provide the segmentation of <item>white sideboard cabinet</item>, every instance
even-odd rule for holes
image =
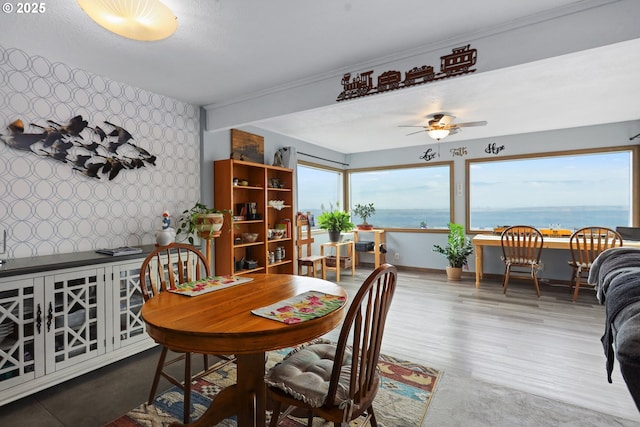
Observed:
[[[140,313],[143,301],[139,286],[139,272],[145,253],[123,257],[112,257],[89,253],[64,255],[11,261],[0,269],[0,406],[152,347],[156,344],[148,337]]]

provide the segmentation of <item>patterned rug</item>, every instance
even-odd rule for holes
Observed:
[[[379,364],[381,375],[381,384],[374,403],[376,418],[380,427],[417,427],[421,426],[441,372],[428,367],[382,355]],[[108,427],[165,427],[176,421],[181,422],[183,410],[182,392],[179,388],[174,387],[156,397],[153,405],[143,404],[105,426]],[[225,387],[235,383],[236,379],[235,365],[230,365],[195,382],[193,386],[192,405],[192,421],[201,416],[217,393]],[[290,349],[268,352],[267,369],[274,365],[288,353]],[[297,427],[306,426],[306,420],[288,419],[279,425],[285,427]],[[235,419],[228,419],[217,425],[221,427],[236,427]],[[316,418],[312,427],[327,427],[333,425]],[[362,426],[362,420],[356,420],[350,423],[350,427]]]

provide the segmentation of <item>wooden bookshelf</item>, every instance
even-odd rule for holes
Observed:
[[[294,187],[293,170],[285,168],[232,159],[214,161],[214,206],[218,209],[230,209],[235,219],[230,227],[224,226],[220,237],[215,239],[215,275],[257,273],[293,274],[294,264],[293,222],[295,218],[294,205]],[[279,239],[269,239],[269,229],[275,229],[281,223],[286,229],[288,220],[288,234]],[[236,263],[243,259],[257,262],[256,266],[237,268]],[[242,241],[242,233],[257,233],[258,237],[255,242]],[[269,252],[278,253],[278,246],[284,252],[284,256],[269,263]],[[271,206],[269,201],[282,201],[281,206]]]

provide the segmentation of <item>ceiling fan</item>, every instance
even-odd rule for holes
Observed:
[[[399,127],[419,127],[424,129],[407,134],[407,136],[426,131],[431,138],[439,141],[449,135],[454,134],[460,131],[462,127],[466,127],[483,126],[487,124],[487,121],[481,121],[461,123],[450,123],[455,116],[439,113],[433,115],[433,118],[429,120],[428,125],[416,126],[405,125]]]

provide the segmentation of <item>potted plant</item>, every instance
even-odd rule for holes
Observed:
[[[447,258],[449,265],[446,269],[448,280],[460,280],[462,272],[462,267],[467,265],[467,258],[473,251],[473,246],[470,239],[466,236],[462,225],[454,223],[449,223],[448,227],[449,231],[446,248],[435,244],[432,246],[434,251],[443,255]]]
[[[363,219],[363,223],[357,225],[357,228],[361,230],[370,230],[374,227],[372,225],[367,223],[367,218],[371,217],[375,212],[375,208],[373,202],[368,204],[356,204],[353,210],[354,214]]]
[[[336,210],[331,205],[329,211],[324,211],[318,216],[317,221],[319,227],[328,230],[330,241],[335,243],[340,241],[341,232],[352,230],[355,226],[351,221],[349,212],[345,211],[339,209],[339,204],[336,204]]]
[[[198,237],[205,239],[209,239],[217,237],[221,234],[220,230],[224,222],[224,214],[229,212],[213,208],[210,208],[200,202],[196,202],[193,207],[184,211],[178,221],[178,227],[175,234],[186,233],[188,237],[189,244],[194,244],[194,239],[193,234],[197,233]]]

